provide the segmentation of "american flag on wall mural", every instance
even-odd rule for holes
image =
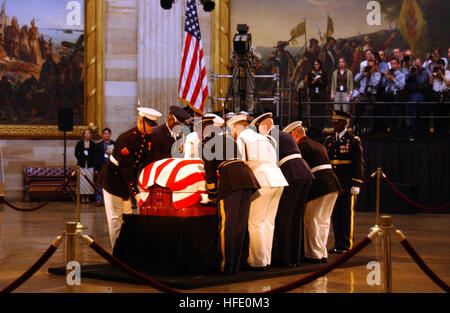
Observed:
[[[205,102],[208,98],[208,88],[204,58],[201,37],[200,28],[197,11],[196,0],[187,0],[185,23],[184,42],[179,87],[179,99],[188,105],[197,113],[203,115]]]

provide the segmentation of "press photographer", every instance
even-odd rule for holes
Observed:
[[[386,111],[390,113],[391,116],[397,116],[401,115],[402,111],[402,106],[398,104],[401,100],[401,92],[404,88],[406,79],[405,74],[400,71],[400,61],[396,58],[392,58],[390,62],[391,66],[391,69],[386,71],[383,80],[383,86],[385,86],[385,91],[384,102],[393,102],[393,104],[386,106]],[[388,125],[391,131],[395,131],[399,129],[401,124],[399,119],[393,118],[389,118]]]
[[[432,67],[432,72],[430,76],[429,82],[432,86],[431,102],[437,102],[430,107],[433,115],[444,116],[448,116],[448,105],[443,102],[449,100],[450,72],[449,70],[445,70],[445,64],[444,60],[440,59],[436,61],[436,66]],[[448,127],[446,119],[434,119],[434,132],[438,134],[446,133]]]
[[[355,102],[360,103],[356,105],[357,109],[357,115],[361,115],[362,112],[366,115],[372,115],[372,111],[375,113],[379,111],[378,108],[373,103],[376,99],[377,89],[380,83],[382,77],[380,72],[378,70],[375,60],[368,60],[367,66],[363,67],[362,71],[355,76],[355,82],[360,82],[360,87]],[[367,121],[367,128],[371,128],[376,125],[372,118]]]
[[[410,66],[408,75],[406,77],[406,82],[405,89],[408,95],[408,115],[413,116],[419,115],[420,116],[424,115],[426,109],[423,104],[418,102],[424,102],[429,89],[429,75],[423,66],[421,58],[415,58],[413,65]],[[428,127],[426,127],[428,120],[422,119],[417,120],[411,117],[410,122],[411,136],[414,136],[418,133],[423,133],[427,131]]]

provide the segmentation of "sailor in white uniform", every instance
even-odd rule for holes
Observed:
[[[277,212],[279,203],[284,187],[289,185],[277,164],[277,154],[275,149],[268,138],[255,132],[253,128],[249,128],[248,116],[240,114],[231,118],[227,123],[233,136],[237,140],[237,144],[243,159],[253,172],[261,187],[253,196],[250,208],[248,225],[249,237],[249,255],[247,261],[248,265],[252,268],[259,269],[266,269],[271,263],[271,258],[275,219]]]

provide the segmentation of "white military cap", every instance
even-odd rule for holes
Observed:
[[[221,126],[225,123],[224,119],[217,115],[212,113],[208,113],[203,116],[208,117],[213,117],[214,119],[213,121],[216,126]]]
[[[237,114],[249,115],[249,113],[245,111],[241,111]]]
[[[139,116],[141,116],[153,121],[156,121],[160,116],[161,118],[162,114],[156,110],[151,108],[143,107],[139,107],[137,108]]]
[[[248,121],[248,116],[243,114],[239,114],[232,117],[232,118],[227,121],[227,125],[230,126],[240,121]]]
[[[254,127],[258,128],[259,124],[264,120],[268,118],[272,118],[273,114],[270,112],[269,112],[261,115],[254,119],[251,123],[251,125],[256,126]]]
[[[299,127],[302,126],[302,121],[296,121],[292,123],[287,126],[283,129],[283,132],[290,133]]]

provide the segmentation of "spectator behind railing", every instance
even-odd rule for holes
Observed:
[[[388,71],[386,71],[382,83],[385,88],[385,93],[384,97],[386,102],[397,102],[397,103],[401,101],[401,92],[404,88],[406,79],[405,74],[400,71],[400,63],[398,59],[394,57],[390,62],[392,68]],[[385,106],[387,110],[391,116],[397,116],[401,115],[402,109],[401,105],[395,104]],[[399,131],[401,122],[399,119],[391,118],[387,120],[389,128],[392,131]]]
[[[322,70],[322,62],[317,59],[313,61],[313,70],[307,75],[308,79],[309,92],[310,102],[327,102],[327,85],[328,79],[325,71]],[[324,122],[325,122],[323,118],[313,118],[311,121],[310,131],[315,132],[321,132],[324,126]],[[310,107],[311,116],[325,116],[325,107],[321,104],[316,105],[312,104]]]
[[[432,86],[431,101],[437,102],[431,106],[430,109],[433,115],[444,116],[448,116],[448,104],[442,103],[449,100],[450,72],[449,70],[445,70],[445,64],[444,60],[440,59],[436,61],[436,66],[432,68],[432,73],[431,73],[429,82]],[[448,120],[444,119],[434,119],[434,132],[437,134],[442,134],[447,132],[448,126]]]
[[[380,83],[381,79],[381,74],[378,70],[375,60],[369,60],[367,64],[360,73],[355,76],[355,82],[360,82],[360,87],[358,91],[358,94],[355,100],[358,103],[364,102],[365,103],[373,103],[376,99],[377,89]],[[362,107],[364,108],[364,112],[361,112],[363,108],[359,109],[358,110],[360,114],[365,113],[363,114],[367,115],[378,112],[382,109],[377,107],[372,104],[364,104]],[[376,131],[378,124],[371,119],[368,122],[367,128]],[[355,104],[360,108],[362,105]]]
[[[437,65],[437,61],[441,59],[445,62],[445,68],[449,67],[448,66],[448,62],[446,58],[441,57],[442,52],[440,48],[438,47],[434,47],[431,49],[431,53],[427,55],[427,59],[424,63],[423,66],[429,73],[431,75],[433,68]]]
[[[416,103],[425,101],[429,88],[429,75],[427,71],[423,68],[422,60],[420,58],[416,58],[413,65],[410,67],[409,72],[406,77],[406,83],[405,88],[408,94],[408,102],[415,102],[408,104],[408,114],[411,116],[417,116],[415,115],[423,116],[426,108],[421,104],[416,107]],[[428,121],[421,119],[417,122],[415,118],[410,118],[410,135],[413,136],[417,135],[419,133],[425,133],[428,129],[427,125]]]
[[[345,112],[350,113],[350,105],[348,104],[352,98],[353,90],[353,75],[351,71],[347,68],[347,64],[345,58],[341,57],[338,61],[339,69],[335,70],[332,76],[331,85],[331,97],[330,95],[331,100],[335,102],[334,106],[334,110],[340,110]]]

